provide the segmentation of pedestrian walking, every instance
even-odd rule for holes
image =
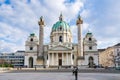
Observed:
[[[78,80],[78,68],[76,66],[73,70],[73,75],[75,75],[75,80]]]

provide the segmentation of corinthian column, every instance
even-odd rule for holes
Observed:
[[[79,15],[78,18],[76,22],[76,24],[78,28],[78,58],[81,57],[83,57],[83,46],[82,33],[82,27],[83,21]]]

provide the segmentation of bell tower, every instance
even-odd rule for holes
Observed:
[[[25,54],[24,58],[25,56],[24,61],[24,65],[30,68],[31,68],[35,67],[33,66],[36,65],[37,54],[38,50],[38,42],[39,42],[36,35],[33,33],[31,34],[30,35],[27,39],[25,43]]]

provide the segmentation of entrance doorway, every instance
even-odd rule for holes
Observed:
[[[30,57],[29,60],[29,68],[33,68],[33,57]]]
[[[59,60],[58,65],[58,66],[62,66],[62,54],[60,52],[58,55],[58,62]]]
[[[93,68],[94,66],[94,60],[92,56],[90,56],[89,59],[89,64],[88,62],[89,68]]]
[[[59,66],[62,66],[62,59],[59,59]]]

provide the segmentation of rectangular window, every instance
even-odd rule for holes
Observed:
[[[60,54],[59,52],[58,57],[61,58],[62,56],[61,52]]]
[[[120,56],[120,52],[119,53],[118,51],[117,56]]]
[[[119,52],[119,49],[117,49],[117,52]]]
[[[74,47],[71,48],[74,50]]]

